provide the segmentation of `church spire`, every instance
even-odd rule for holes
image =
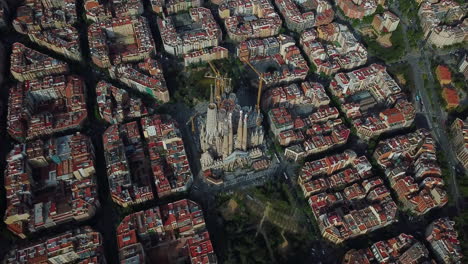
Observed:
[[[210,88],[210,103],[214,103],[213,96],[213,86],[211,83]]]
[[[244,111],[240,110],[240,114],[238,124],[237,133],[236,148],[241,149],[242,147],[243,129],[243,112]]]
[[[244,116],[243,125],[242,139],[241,144],[242,145],[241,148],[243,151],[246,151],[248,147],[247,145],[248,131],[248,115],[247,112]]]

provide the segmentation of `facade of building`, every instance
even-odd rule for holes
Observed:
[[[100,81],[96,86],[96,99],[100,117],[110,124],[114,124],[121,123],[125,120],[137,118],[144,116],[148,114],[148,109],[145,103],[138,97],[129,94],[126,90],[118,88],[104,81]]]
[[[281,34],[276,37],[272,37],[261,39],[253,39],[241,42],[237,47],[237,55],[241,61],[248,61],[255,67],[256,64],[268,65],[281,70],[276,70],[272,72],[264,72],[263,75],[264,85],[271,86],[288,83],[296,81],[303,81],[306,77],[309,70],[309,66],[296,45],[295,41],[292,37]]]
[[[436,154],[436,149],[434,140],[428,131],[421,129],[415,132],[388,139],[380,142],[375,150],[374,157],[379,165],[384,169],[387,178],[392,188],[397,195],[404,208],[417,215],[425,214],[435,208],[439,208],[448,203],[448,196],[442,176],[442,171],[438,164]]]
[[[308,30],[303,32],[300,38],[300,44],[308,57],[310,62],[315,66],[317,73],[322,73],[328,75],[332,75],[341,70],[349,70],[361,66],[367,62],[367,50],[354,36],[347,26],[334,22],[329,24],[320,26],[315,29]]]
[[[233,171],[237,168],[242,168],[250,166],[257,160],[264,158],[263,147],[265,133],[261,125],[263,117],[260,111],[256,111],[249,107],[241,107],[237,102],[237,97],[233,93],[215,103],[213,99],[208,106],[206,117],[200,118],[200,132],[201,160],[202,170],[216,169],[220,169],[224,171]]]
[[[223,59],[227,59],[229,54],[228,50],[225,48],[220,46],[216,46],[216,47],[199,50],[184,54],[184,64],[186,68],[192,64],[203,63],[204,63],[216,60]]]
[[[347,117],[351,119],[356,129],[359,136],[364,139],[369,139],[377,136],[383,133],[403,128],[408,127],[413,123],[416,113],[414,106],[409,102],[399,86],[396,82],[388,73],[385,66],[377,64],[372,64],[369,66],[357,69],[347,73],[339,72],[331,82],[329,88],[332,95],[337,97],[340,102],[341,109]]]
[[[119,251],[119,257],[120,263],[157,263],[166,261],[170,263],[213,264],[217,264],[217,258],[208,232],[206,228],[205,220],[200,205],[188,199],[184,199],[156,207],[143,211],[136,212],[125,217],[117,228],[117,243]]]
[[[468,55],[466,54],[465,54],[460,62],[458,66],[458,71],[462,73],[464,75],[465,79],[468,79]]]
[[[458,234],[455,228],[455,222],[447,218],[441,218],[436,220],[429,225],[426,230],[426,239],[429,243],[439,263],[447,264],[458,263],[462,263],[463,259],[463,256],[459,238],[458,239]]]
[[[359,263],[363,264],[378,263],[387,263],[392,262],[409,264],[424,263],[432,263],[428,250],[423,243],[417,240],[413,236],[403,233],[388,240],[375,242],[371,247],[357,250],[353,249],[346,253],[342,262],[344,264],[355,264]]]
[[[59,225],[71,221],[83,221],[92,217],[99,206],[95,170],[94,148],[89,138],[81,133],[44,140],[32,141],[28,143],[15,145],[7,157],[7,164],[4,182],[6,189],[7,208],[4,217],[4,221],[8,229],[14,234],[22,238],[26,238],[27,234]]]
[[[130,88],[142,94],[150,96],[160,102],[165,103],[169,102],[170,98],[169,92],[165,80],[161,63],[155,59],[147,58],[137,64],[126,63],[113,66],[108,70],[111,77],[126,85]]]
[[[372,26],[377,32],[384,33],[390,33],[396,30],[399,24],[400,20],[396,15],[389,11],[385,11],[384,13],[375,15],[373,19]]]
[[[86,263],[105,264],[106,260],[104,255],[103,240],[101,234],[88,227],[81,227],[37,241],[29,243],[25,246],[16,248],[10,251],[5,258],[3,263],[8,264],[43,263]]]
[[[187,192],[193,181],[193,175],[190,166],[188,157],[184,146],[184,142],[177,122],[171,116],[165,115],[153,115],[143,118],[140,122],[142,130],[149,156],[153,178],[155,184],[158,197],[162,197],[176,193]]]
[[[463,121],[463,120],[457,118],[453,123],[451,127],[451,132],[453,136],[453,146],[455,147],[455,151],[458,159],[467,171],[468,171],[468,122],[467,120]]]
[[[71,59],[79,61],[82,60],[78,31],[73,25],[77,23],[77,14],[75,1],[46,1],[32,0],[17,8],[16,17],[12,22],[14,29],[18,32],[26,35],[34,42],[55,52],[63,55]]]
[[[329,105],[330,99],[327,94],[323,85],[317,82],[304,81],[306,82],[294,83],[284,86],[274,87],[264,92],[261,100],[263,109],[267,110],[273,107],[288,107],[312,105],[316,107],[324,106]]]
[[[105,132],[103,136],[107,174],[111,195],[114,202],[123,207],[141,203],[151,200],[157,196],[161,198],[176,193],[184,192],[188,190],[193,180],[192,174],[182,138],[176,122],[169,116],[152,115],[145,117],[140,120],[122,124],[111,125]],[[151,189],[152,181],[155,185],[156,193]]]
[[[426,1],[422,2],[418,10],[418,14],[424,34],[424,37],[427,39],[428,43],[433,45],[439,48],[442,47],[464,42],[468,41],[468,19],[464,18],[466,16],[466,12],[460,4],[452,0],[442,0],[438,1]]]
[[[293,116],[291,113],[293,107],[288,108],[284,107],[273,107],[268,112],[268,119],[270,127],[275,139],[281,146],[285,147],[284,156],[288,159],[295,161],[302,159],[310,155],[319,153],[345,144],[350,136],[350,129],[345,126],[341,118],[339,118],[339,112],[337,108],[331,107],[327,104],[320,106],[320,103],[314,110],[306,115]],[[325,102],[329,101],[328,96]]]
[[[140,16],[143,12],[144,8],[142,0],[110,0],[106,1],[94,0],[84,0],[84,10],[86,15],[86,19],[95,22],[100,22],[112,19],[113,18],[133,17],[135,18]]]
[[[153,12],[160,14],[164,13],[168,15],[175,14],[179,12],[191,10],[189,9],[192,8],[201,7],[203,2],[202,0],[152,0],[150,1]]]
[[[155,51],[154,41],[146,18],[142,17],[135,18],[129,17],[119,17],[91,24],[88,28],[88,40],[91,57],[93,63],[102,68],[109,68],[114,65],[125,63],[129,63],[142,61],[150,57]]]
[[[224,24],[227,32],[230,39],[238,42],[253,38],[259,38],[270,37],[278,34],[282,24],[282,20],[275,11],[273,5],[267,0],[233,0],[231,1],[227,1],[218,6],[218,11],[220,18],[224,20]]]
[[[58,74],[62,74],[67,73],[69,69],[66,63],[29,48],[18,42],[13,44],[11,57],[10,58],[10,71],[14,78],[20,81],[31,80],[43,77],[49,75]]]
[[[317,26],[328,24],[332,22],[334,17],[334,11],[331,4],[326,0],[299,1],[285,0],[275,0],[274,2],[276,6],[282,15],[285,21],[287,28],[291,30],[299,33],[311,28]]]
[[[216,22],[210,10],[206,8],[200,7],[190,9],[188,14],[174,15],[178,17],[170,16],[163,19],[158,17],[157,22],[165,51],[176,56],[182,56],[193,51],[200,50],[211,47],[219,46],[222,37],[222,33],[220,27]],[[180,21],[183,21],[185,28],[184,30],[176,29],[175,19],[179,20],[176,26],[180,27]],[[187,29],[192,26],[193,30]]]
[[[350,18],[355,19],[361,19],[366,16],[374,14],[379,4],[382,5],[385,3],[385,0],[335,0],[336,5],[343,11],[344,15]]]
[[[50,135],[60,132],[81,128],[86,120],[88,115],[85,98],[85,85],[84,80],[77,76],[73,75],[56,75],[54,76],[49,76],[34,80],[28,80],[23,82],[19,82],[10,88],[10,96],[8,102],[7,130],[10,135],[17,140],[22,141]]]
[[[119,125],[112,125],[105,131],[103,136],[104,154],[106,162],[106,168],[110,191],[112,199],[115,203],[123,207],[127,207],[131,205],[142,203],[153,199],[154,195],[151,187],[150,166],[149,162],[145,156],[145,148],[140,137],[140,132],[137,121],[132,122]]]
[[[372,175],[372,166],[365,156],[358,157],[354,151],[346,150],[341,153],[325,157],[321,159],[305,163],[299,174],[298,182],[301,187],[315,217],[322,235],[326,239],[336,244],[340,244],[346,240],[380,229],[396,221],[397,206],[390,196],[390,192],[383,184],[381,179]]]

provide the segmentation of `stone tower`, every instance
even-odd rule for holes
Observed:
[[[248,116],[246,113],[244,116],[243,124],[243,128],[241,145],[241,149],[244,151],[248,150],[247,149],[247,145],[248,131]]]
[[[233,137],[233,132],[232,117],[232,113],[229,113],[228,118],[228,123],[229,121],[228,128],[229,146],[228,144],[229,153],[230,155],[233,151],[233,144],[234,146]]]
[[[241,109],[240,113],[238,125],[237,132],[236,145],[235,143],[237,149],[241,149],[242,147],[242,143],[243,125],[243,113]]]
[[[206,137],[207,141],[211,141],[215,136],[216,138],[217,130],[217,107],[215,103],[213,101],[213,90],[211,86],[210,104],[208,106],[206,124]]]

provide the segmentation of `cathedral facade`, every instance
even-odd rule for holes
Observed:
[[[263,115],[251,107],[242,107],[238,104],[236,95],[231,93],[227,97],[223,98],[216,103],[212,99],[208,106],[206,117],[202,119],[200,126],[200,146],[203,153],[201,159],[202,169],[218,169],[231,170],[237,167],[242,167],[249,166],[253,157],[258,156],[259,147],[264,143],[264,131],[262,125]]]

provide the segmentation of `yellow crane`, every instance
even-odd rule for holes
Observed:
[[[259,111],[260,109],[260,104],[262,92],[262,90],[264,79],[264,74],[259,72],[248,60],[244,60],[245,63],[251,67],[254,72],[258,75],[259,81],[257,96],[256,110]]]
[[[227,80],[230,84],[231,79],[226,77],[226,75],[223,76],[216,68],[210,60],[208,63],[210,66],[215,76],[213,76],[205,75],[206,78],[210,78],[215,80],[215,95],[216,101],[218,104],[221,100],[221,96],[224,94],[228,87]]]
[[[215,98],[218,100],[220,100],[221,95],[223,92],[223,83],[221,79],[221,75],[217,69],[216,69],[211,61],[208,62],[212,70],[215,75]]]
[[[194,120],[197,116],[198,114],[199,113],[195,114],[189,119],[189,122],[191,122],[191,125],[192,133],[196,132],[195,131],[195,127]]]

